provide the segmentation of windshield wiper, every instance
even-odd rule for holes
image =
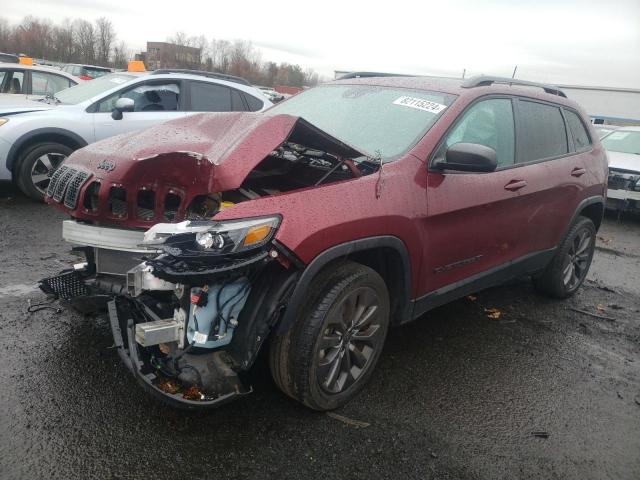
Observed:
[[[45,96],[45,101],[50,104],[51,102],[49,101],[53,100],[56,104],[62,103],[61,102],[54,94],[48,93]]]

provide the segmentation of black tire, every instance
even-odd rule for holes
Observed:
[[[565,238],[559,247],[553,259],[541,275],[533,279],[535,287],[543,293],[555,298],[563,299],[572,296],[582,284],[589,270],[595,249],[596,229],[592,220],[581,215],[571,227]]]
[[[47,142],[35,144],[25,151],[19,159],[19,163],[16,170],[17,176],[16,182],[21,191],[29,197],[35,200],[42,201],[48,185],[49,178],[62,162],[65,159],[73,152],[73,149],[63,144]]]
[[[269,354],[270,369],[275,382],[283,392],[312,409],[322,411],[338,408],[346,403],[359,393],[371,376],[381,353],[389,324],[389,299],[387,287],[379,274],[370,268],[353,262],[346,262],[320,274],[309,287],[310,294],[297,323],[283,335],[272,337]]]

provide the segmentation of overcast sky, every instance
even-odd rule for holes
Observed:
[[[57,21],[80,17],[92,20],[104,15],[112,19],[119,37],[137,51],[144,49],[147,40],[162,41],[177,32],[231,40],[238,38],[249,40],[261,51],[263,60],[286,61],[313,68],[324,76],[333,77],[333,70],[361,70],[458,76],[466,69],[467,75],[480,73],[511,76],[514,66],[519,65],[516,77],[552,83],[640,88],[640,0],[491,0],[407,1],[403,0],[355,2],[328,0],[306,2],[302,0],[242,1],[182,0],[3,0],[0,15],[15,23],[28,14]]]

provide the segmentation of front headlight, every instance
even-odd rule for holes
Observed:
[[[7,123],[10,120],[7,118],[0,118],[0,126],[1,126]]]
[[[235,254],[259,248],[267,244],[273,237],[280,223],[280,216],[263,217],[216,222],[212,221],[187,221],[176,224],[156,224],[145,233],[143,245],[148,246],[158,246],[169,253],[175,255],[184,254],[188,255],[209,254],[215,255],[224,254]]]

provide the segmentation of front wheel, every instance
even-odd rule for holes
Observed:
[[[285,334],[272,339],[270,350],[270,365],[273,378],[281,390],[314,410],[332,410],[348,402],[362,389],[370,377],[381,353],[389,324],[389,298],[386,284],[379,274],[370,268],[356,263],[347,262],[317,278],[309,288],[310,296],[297,323]]]
[[[534,279],[534,284],[539,291],[556,298],[566,298],[574,294],[586,278],[595,251],[596,229],[592,220],[581,216],[572,226],[557,251],[553,259],[540,277]]]
[[[61,164],[73,151],[70,147],[57,143],[51,143],[47,142],[34,145],[23,154],[19,161],[17,172],[17,184],[24,194],[35,200],[42,201],[46,192],[51,177],[55,171]]]

